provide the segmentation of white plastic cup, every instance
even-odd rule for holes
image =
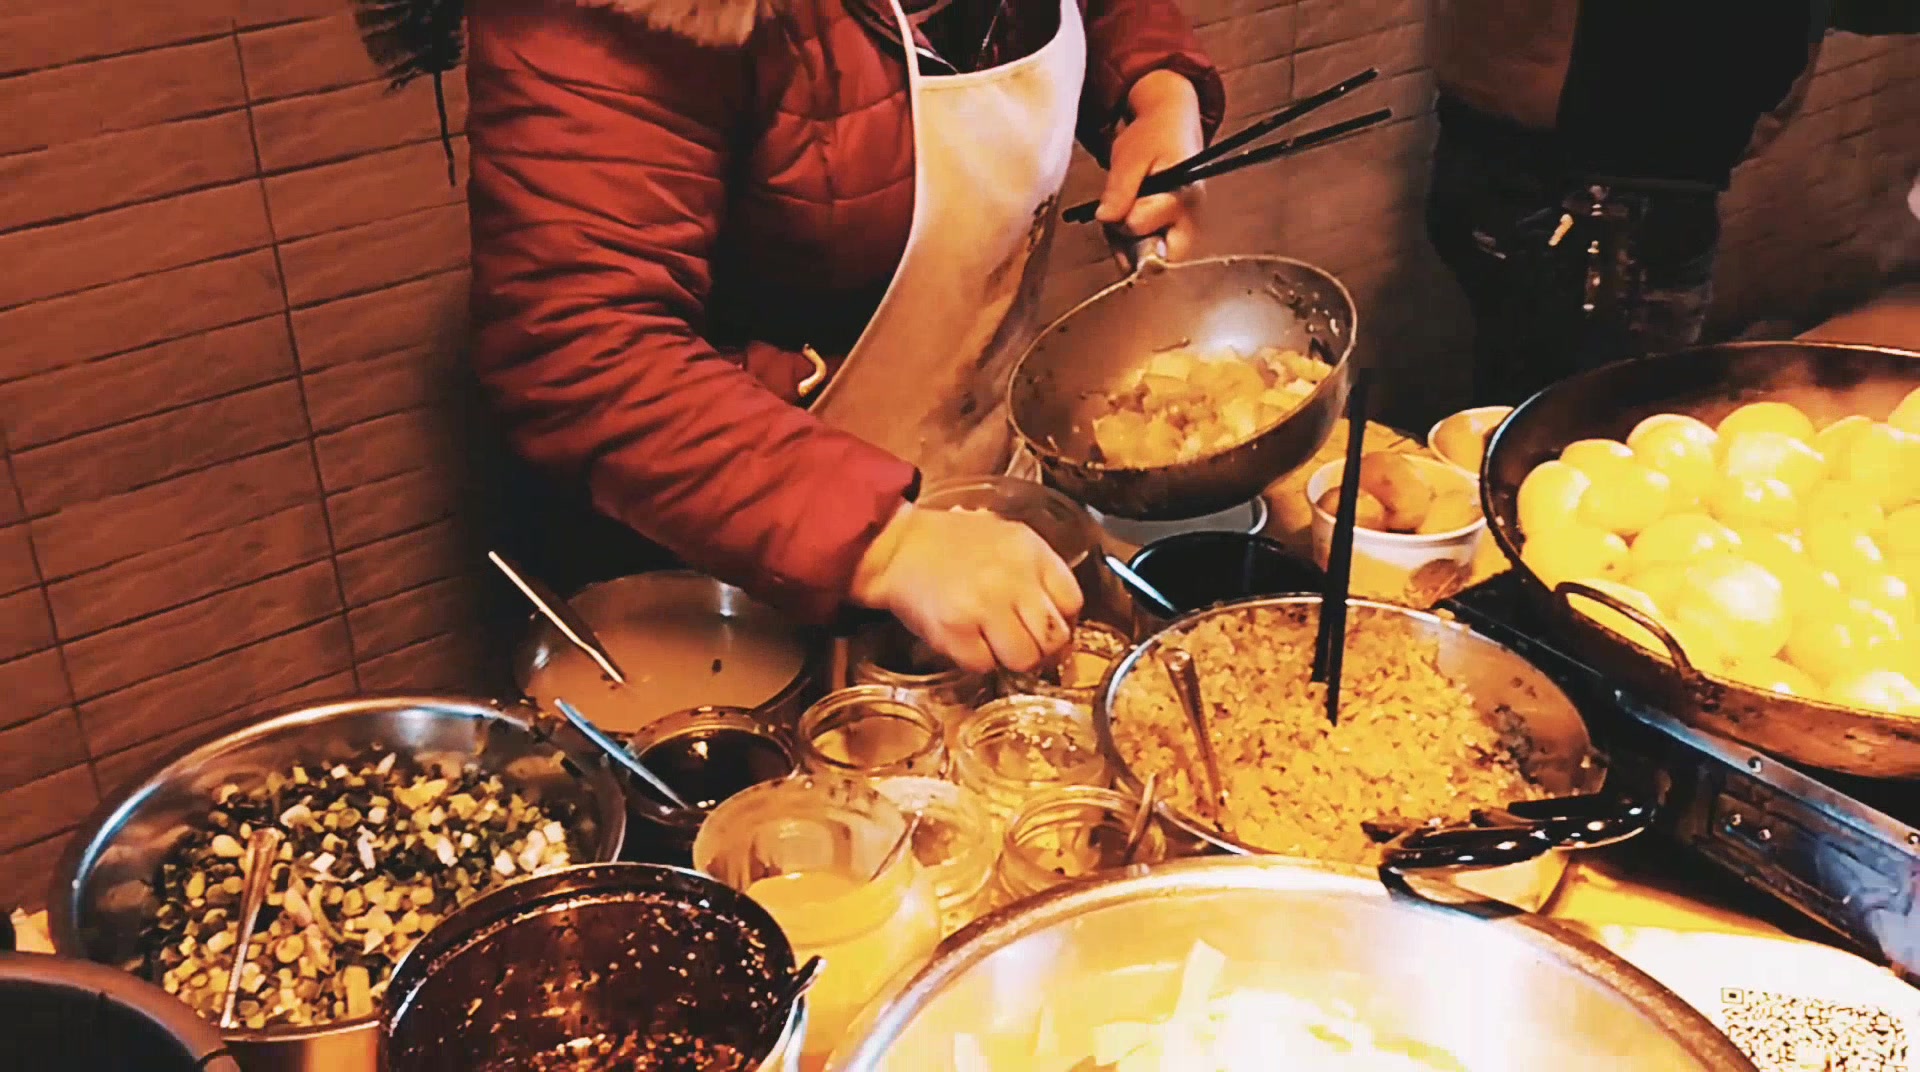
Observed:
[[[1484,515],[1469,525],[1452,531],[1432,534],[1400,534],[1355,527],[1349,592],[1353,595],[1423,608],[1459,589],[1471,575],[1487,528]],[[1345,460],[1337,459],[1320,466],[1309,478],[1305,491],[1312,513],[1312,537],[1315,561],[1323,569],[1328,569],[1335,518],[1332,513],[1318,507],[1322,495],[1339,484]],[[1405,458],[1420,469],[1429,484],[1438,490],[1461,486],[1473,491],[1477,484],[1452,464],[1411,453]]]

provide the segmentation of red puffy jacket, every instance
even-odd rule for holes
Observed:
[[[912,466],[818,421],[793,403],[808,368],[799,348],[845,354],[864,327],[898,264],[911,219],[913,153],[904,57],[862,26],[839,0],[473,0],[468,10],[475,363],[520,452],[556,479],[586,482],[597,507],[686,561],[811,620],[825,618],[840,604],[862,552],[918,480]],[[1098,153],[1118,124],[1131,84],[1150,69],[1174,69],[1196,82],[1211,133],[1223,110],[1223,89],[1172,0],[1085,0],[1090,55],[1080,135]]]

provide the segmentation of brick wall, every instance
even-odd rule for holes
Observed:
[[[467,249],[457,191],[448,187],[426,85],[390,97],[358,47],[342,0],[187,0],[151,5],[79,0],[54,8],[0,0],[0,545],[0,899],[36,902],[66,834],[100,799],[186,740],[288,704],[362,688],[452,688],[490,679],[471,627],[479,605],[471,504],[484,499],[472,474],[474,405],[460,373]],[[1391,101],[1402,119],[1357,141],[1216,183],[1207,205],[1210,251],[1276,250],[1342,274],[1360,301],[1365,344],[1398,368],[1401,399],[1454,389],[1466,324],[1449,283],[1423,244],[1419,212],[1431,132],[1425,26],[1430,0],[1189,0],[1189,9],[1227,73],[1235,126],[1371,63],[1385,75],[1346,111]],[[1810,109],[1765,159],[1744,171],[1732,202],[1721,321],[1813,314],[1868,289],[1912,247],[1896,206],[1920,160],[1920,47],[1834,39]],[[1056,310],[1113,278],[1098,237],[1081,228],[1061,236],[1050,300]],[[1084,163],[1072,180],[1076,195],[1098,189]]]
[[[460,352],[466,298],[464,206],[448,182],[428,85],[390,97],[360,47],[343,0],[191,0],[155,5],[85,0],[55,7],[0,2],[0,432],[0,865],[0,898],[35,901],[67,830],[109,792],[191,738],[284,705],[362,688],[453,687],[477,680],[474,646],[453,631],[471,618],[473,554],[453,505],[465,480]]]

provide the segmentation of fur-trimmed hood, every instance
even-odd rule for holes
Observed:
[[[702,45],[721,47],[738,46],[746,42],[759,22],[773,15],[777,9],[777,0],[575,0],[584,6],[601,7],[625,13],[641,20],[654,29],[677,34]]]

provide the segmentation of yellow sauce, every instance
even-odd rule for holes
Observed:
[[[808,1025],[803,1052],[803,1068],[814,1068],[838,1044],[859,1012],[897,973],[927,958],[940,938],[939,907],[928,882],[915,866],[895,866],[888,875],[866,882],[838,872],[799,872],[762,879],[751,884],[745,893],[768,911],[787,934],[800,961],[816,955],[824,958],[824,970],[807,995]]]

